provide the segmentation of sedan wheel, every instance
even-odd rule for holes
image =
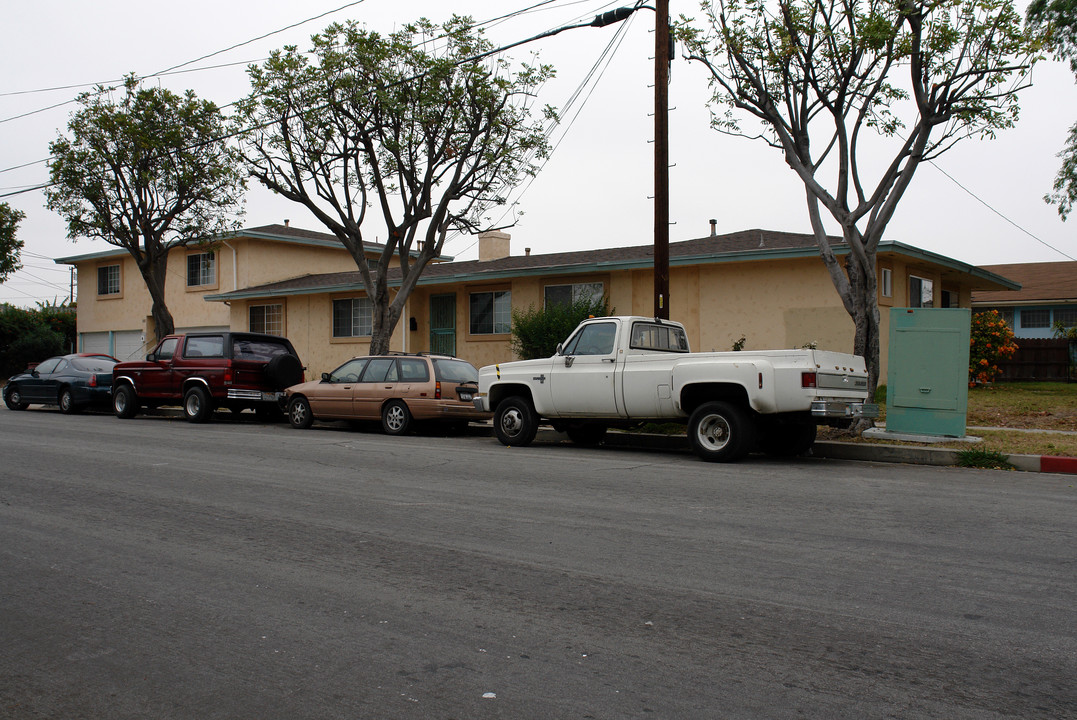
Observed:
[[[77,405],[75,404],[72,392],[69,388],[64,388],[60,393],[58,400],[58,403],[60,411],[65,414],[71,414],[76,413],[79,409]]]
[[[7,389],[4,395],[5,403],[10,410],[25,410],[30,404],[22,400],[20,389],[16,386]]]
[[[314,419],[309,402],[304,396],[295,396],[289,404],[287,413],[290,424],[295,428],[300,429],[305,429],[310,427]]]
[[[407,432],[411,424],[411,415],[406,404],[400,400],[394,400],[386,404],[383,410],[382,417],[382,423],[383,429],[387,434],[394,435],[401,435]]]

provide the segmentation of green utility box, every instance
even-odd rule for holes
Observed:
[[[964,437],[966,433],[971,312],[967,309],[893,308],[890,312],[889,353],[886,424],[886,433],[907,433],[940,436]]]

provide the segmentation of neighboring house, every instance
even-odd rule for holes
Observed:
[[[449,352],[480,366],[511,359],[511,310],[522,310],[581,295],[606,294],[616,313],[648,315],[653,311],[653,248],[647,245],[547,254],[511,255],[509,235],[492,231],[479,236],[479,260],[433,264],[424,271],[392,340],[394,350]],[[693,348],[700,350],[729,350],[743,336],[746,349],[799,347],[813,343],[822,348],[852,352],[854,327],[831,282],[811,235],[755,230],[717,235],[712,224],[711,236],[670,244],[670,317],[686,325]],[[349,357],[365,353],[370,343],[370,303],[354,265],[333,273],[311,267],[303,275],[297,262],[290,278],[247,283],[204,295],[206,300],[229,314],[227,324],[236,329],[247,329],[252,307],[279,307],[284,329],[308,367],[308,378],[332,369]],[[882,378],[885,383],[890,307],[970,307],[972,292],[1015,290],[1020,286],[999,275],[898,242],[882,242],[878,253]],[[832,238],[837,255],[847,252],[838,238]]]
[[[1007,264],[984,266],[984,270],[1010,278],[1021,285],[1016,291],[978,290],[973,294],[972,305],[974,310],[998,310],[1013,330],[1017,338],[1052,338],[1055,323],[1060,322],[1067,327],[1077,326],[1077,261]]]
[[[173,249],[169,254],[166,298],[177,332],[231,328],[284,335],[291,334],[282,303],[274,300],[242,303],[242,319],[224,302],[205,303],[206,296],[264,284],[308,272],[327,273],[356,268],[348,251],[331,235],[293,228],[286,223],[248,229],[201,245]],[[56,259],[57,263],[73,265],[77,268],[78,296],[77,328],[80,352],[107,352],[123,360],[138,358],[155,345],[155,327],[150,313],[151,301],[143,279],[128,251],[117,248],[101,252]],[[380,254],[383,245],[367,244],[368,256]]]

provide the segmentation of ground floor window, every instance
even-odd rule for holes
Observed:
[[[547,308],[557,304],[568,305],[583,301],[593,304],[601,301],[604,293],[603,283],[599,282],[592,283],[580,283],[556,285],[547,285],[544,289],[544,303]]]
[[[266,305],[253,305],[249,307],[249,331],[281,336],[283,334],[283,304],[268,304]]]
[[[337,338],[358,337],[368,337],[372,335],[372,321],[373,311],[371,299],[365,297],[333,300],[333,337]]]
[[[511,332],[511,291],[470,293],[469,322],[470,333],[474,335],[485,334],[502,334]]]
[[[929,308],[933,307],[933,281],[925,278],[910,275],[909,282],[909,300],[908,307],[914,307]]]

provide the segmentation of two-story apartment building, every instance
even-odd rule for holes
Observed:
[[[214,246],[215,273],[207,270],[199,248],[176,251],[178,269],[167,290],[178,328],[217,327],[274,332],[288,336],[307,365],[309,378],[369,349],[371,305],[352,259],[332,236],[281,226],[271,226],[245,231]],[[649,315],[653,307],[653,249],[646,245],[546,254],[512,254],[509,235],[495,232],[480,235],[478,260],[431,264],[423,274],[391,342],[394,350],[449,352],[479,366],[511,359],[511,312],[582,295],[606,294],[616,313]],[[838,297],[810,235],[757,230],[718,235],[713,228],[709,236],[670,244],[670,317],[686,324],[694,349],[727,351],[743,336],[747,348],[789,348],[813,343],[822,348],[852,351],[853,326]],[[885,370],[889,307],[969,307],[973,290],[1013,290],[1020,286],[996,274],[898,242],[884,242],[879,253],[879,302],[882,315],[882,357]],[[101,289],[102,268],[123,259],[114,256],[61,258],[79,268],[79,330],[81,347],[104,351],[108,342],[121,354],[149,331],[149,301],[136,270],[121,267],[123,303]],[[837,254],[843,246],[834,238]]]

